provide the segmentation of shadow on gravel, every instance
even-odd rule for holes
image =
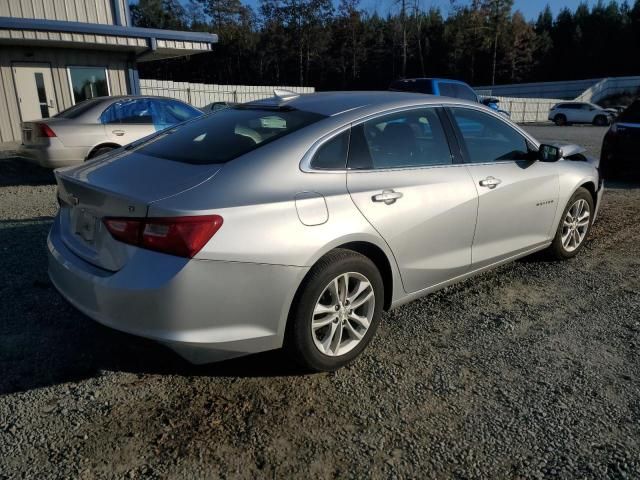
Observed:
[[[50,185],[55,184],[55,179],[52,171],[27,162],[26,160],[14,157],[9,158],[0,158],[0,186],[13,186],[28,185],[32,186],[45,185]]]
[[[100,375],[104,371],[120,371],[143,374],[169,374],[186,376],[233,377],[277,376],[300,375],[305,373],[292,364],[281,352],[270,352],[203,366],[192,366],[172,351],[156,343],[103,327],[77,311],[58,294],[47,275],[46,236],[52,221],[48,217],[28,220],[0,222],[0,307],[0,395],[86,379]]]

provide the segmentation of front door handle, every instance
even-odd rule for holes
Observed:
[[[125,133],[125,131],[123,130],[114,130],[111,132],[117,136],[123,136]]]
[[[377,202],[383,202],[388,205],[394,203],[398,199],[403,197],[403,194],[399,192],[395,192],[394,190],[384,190],[382,193],[372,196],[372,201]]]
[[[499,179],[492,176],[489,176],[484,179],[480,180],[479,185],[482,186],[492,189],[496,188],[502,181]]]

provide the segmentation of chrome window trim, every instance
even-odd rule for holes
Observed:
[[[370,169],[348,169],[350,168],[331,170],[315,169],[311,167],[311,162],[317,150],[326,143],[345,131],[368,121],[391,114],[427,108],[436,108],[443,107],[443,104],[428,103],[416,105],[399,107],[383,111],[370,114],[337,128],[326,134],[316,141],[305,154],[300,162],[299,166],[300,170],[306,173],[329,173],[333,174],[351,172],[370,172],[393,171],[401,171],[422,169],[429,168],[440,168],[461,165],[465,163],[453,163],[453,157],[451,157],[451,164],[445,164],[412,166],[378,169],[374,168]],[[347,160],[349,151],[347,149]]]

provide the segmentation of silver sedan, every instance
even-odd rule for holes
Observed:
[[[366,348],[380,323],[382,312],[515,259],[545,249],[555,259],[570,259],[582,249],[600,204],[603,188],[595,162],[576,146],[542,145],[505,117],[481,105],[460,100],[397,92],[291,94],[233,107],[197,119],[80,166],[56,171],[60,209],[48,238],[50,279],[65,298],[94,320],[120,330],[161,342],[196,364],[285,346],[297,361],[313,370],[333,370],[350,362]]]
[[[148,96],[118,96],[114,97],[100,97],[84,101],[50,118],[23,122],[22,127],[22,144],[19,150],[19,155],[46,168],[54,168],[78,164],[179,123],[202,115],[201,111],[181,101],[169,98]]]

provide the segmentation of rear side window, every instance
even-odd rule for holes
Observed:
[[[504,122],[489,114],[471,108],[451,108],[454,119],[466,145],[469,161],[473,163],[478,163],[525,160],[529,159],[529,149],[527,141],[521,134]]]
[[[347,155],[349,140],[349,131],[347,130],[322,145],[315,154],[310,164],[311,168],[321,170],[344,170],[346,167]]]
[[[445,133],[434,108],[424,108],[386,115],[363,123],[352,129],[348,164],[350,169],[381,169],[416,167],[452,164],[452,160]]]
[[[136,150],[142,154],[183,163],[196,164],[217,164],[224,163],[327,117],[320,114],[292,109],[270,109],[244,106],[225,109],[196,119],[147,142]]]
[[[86,100],[71,107],[61,112],[54,116],[56,118],[60,118],[73,119],[77,118],[96,106],[104,100]]]

